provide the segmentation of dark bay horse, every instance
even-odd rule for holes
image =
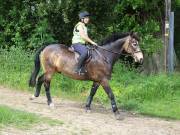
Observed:
[[[67,46],[60,44],[49,44],[48,46],[42,47],[36,52],[34,64],[34,69],[30,78],[29,86],[33,87],[36,86],[36,90],[33,96],[38,97],[40,93],[41,87],[43,83],[45,88],[47,99],[48,105],[51,106],[53,105],[50,92],[50,83],[53,76],[55,72],[61,73],[71,78],[79,80],[85,80],[94,81],[91,89],[90,94],[87,100],[86,107],[87,110],[90,110],[90,106],[94,96],[99,86],[101,85],[107,94],[111,101],[112,109],[115,114],[119,114],[114,95],[110,87],[109,82],[112,72],[113,66],[120,56],[125,52],[133,57],[136,62],[142,63],[143,59],[143,55],[140,49],[139,44],[139,39],[137,35],[132,32],[128,32],[130,33],[114,34],[108,38],[101,42],[101,46],[91,49],[91,59],[85,65],[86,70],[85,74],[81,75],[78,74],[74,71],[77,63],[78,54],[74,52],[69,50]],[[39,72],[41,65],[43,69],[43,74],[37,78],[37,83],[36,80],[37,76]]]

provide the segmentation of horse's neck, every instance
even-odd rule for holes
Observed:
[[[123,45],[125,42],[127,38],[126,36],[125,38],[119,39],[113,42],[109,43],[102,47],[105,48],[106,50],[115,51],[113,52],[118,52],[120,50],[122,50],[120,49],[124,46]]]
[[[126,41],[127,37],[124,38],[120,39],[119,39],[104,46],[102,47],[107,50],[109,51],[105,51],[105,50],[102,52],[103,54],[108,60],[112,65],[113,66],[114,64],[118,59],[120,55],[121,54],[116,54],[119,53],[120,53],[124,50],[122,49],[124,44]],[[112,52],[109,52],[110,51]]]

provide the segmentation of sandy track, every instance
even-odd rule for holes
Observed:
[[[36,99],[37,100],[30,101],[29,98],[31,95],[30,93],[21,91],[13,90],[6,88],[0,87],[0,104],[6,105],[14,108],[34,113],[39,114],[43,116],[48,117],[55,119],[59,119],[65,123],[61,126],[55,126],[51,127],[45,124],[43,125],[39,125],[31,129],[25,131],[12,128],[7,128],[1,129],[0,134],[5,135],[64,135],[121,135],[180,135],[180,121],[174,121],[172,120],[168,121],[163,119],[146,117],[142,116],[136,116],[126,113],[122,113],[125,115],[125,119],[121,121],[115,120],[114,116],[110,110],[104,108],[100,105],[92,106],[92,113],[86,113],[84,109],[84,104],[86,103],[81,103],[67,100],[59,99],[52,97],[55,104],[55,109],[51,109],[47,106],[46,101],[46,97],[42,96]]]

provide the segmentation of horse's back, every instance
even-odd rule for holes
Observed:
[[[59,72],[63,71],[62,70],[62,69],[73,70],[68,68],[69,67],[71,67],[75,65],[76,64],[75,57],[75,53],[69,50],[69,47],[62,44],[52,44],[47,46],[46,46],[44,50],[42,51],[41,56],[41,62],[44,66],[44,70],[47,70],[47,68],[53,68]]]
[[[48,51],[52,52],[53,50],[53,52],[58,51],[65,50],[63,51],[68,50],[68,46],[61,44],[49,44],[49,45],[45,47],[44,51]]]
[[[72,55],[73,53],[74,52],[70,51],[68,46],[61,44],[51,44],[47,46],[46,46],[43,51],[45,53],[48,55],[49,54],[53,54],[60,55],[61,54]]]

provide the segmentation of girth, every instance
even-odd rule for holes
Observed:
[[[85,59],[84,64],[85,64],[89,63],[92,58],[92,50],[94,49],[88,46],[86,46],[88,50],[87,58]]]

